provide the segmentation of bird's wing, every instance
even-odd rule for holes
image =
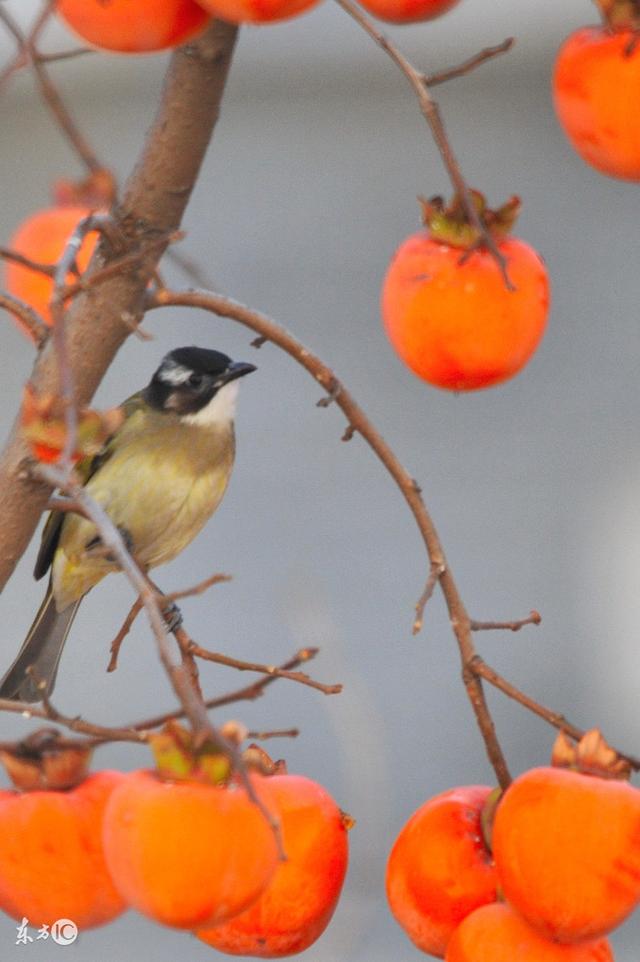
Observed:
[[[44,576],[51,565],[58,544],[63,523],[67,513],[55,510],[50,513],[43,530],[40,547],[34,569],[34,577],[37,581]],[[79,461],[75,469],[84,485],[112,455],[117,438],[122,425],[118,429],[108,438],[103,447],[97,454]],[[125,416],[125,421],[133,414],[143,406],[142,392],[138,392],[126,400],[121,406]]]

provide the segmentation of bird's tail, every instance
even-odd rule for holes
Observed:
[[[70,605],[61,612],[57,611],[50,582],[49,587],[31,628],[15,660],[0,682],[0,697],[8,699],[32,702],[42,701],[42,682],[46,693],[50,694],[53,689],[60,658],[64,644],[81,599]],[[27,672],[28,667],[32,667],[32,673]]]

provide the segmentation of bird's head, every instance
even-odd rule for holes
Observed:
[[[145,400],[154,410],[177,414],[185,423],[206,426],[226,423],[233,419],[239,378],[256,370],[254,365],[244,362],[234,362],[226,355],[218,351],[195,347],[184,347],[173,350],[165,356],[144,393]]]

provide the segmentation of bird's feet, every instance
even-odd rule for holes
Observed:
[[[182,626],[183,620],[181,610],[175,602],[170,602],[163,610],[163,615],[165,622],[167,632],[172,633]]]

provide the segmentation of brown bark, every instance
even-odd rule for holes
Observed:
[[[125,236],[129,250],[135,250],[159,235],[172,233],[179,226],[217,120],[237,32],[236,27],[216,21],[197,41],[177,50],[171,58],[157,114],[147,136],[141,155],[124,189],[122,200],[115,212],[115,220]],[[131,325],[141,319],[146,285],[164,249],[159,245],[138,268],[116,276],[78,296],[69,311],[66,326],[68,349],[73,371],[77,404],[84,405],[90,400],[120,346],[131,333]],[[0,591],[4,587],[31,538],[50,492],[46,486],[32,481],[23,466],[28,452],[15,423],[0,460]],[[53,347],[50,342],[37,357],[31,379],[38,392],[49,392],[57,390],[58,374]],[[102,244],[91,266],[100,267],[109,257]]]

